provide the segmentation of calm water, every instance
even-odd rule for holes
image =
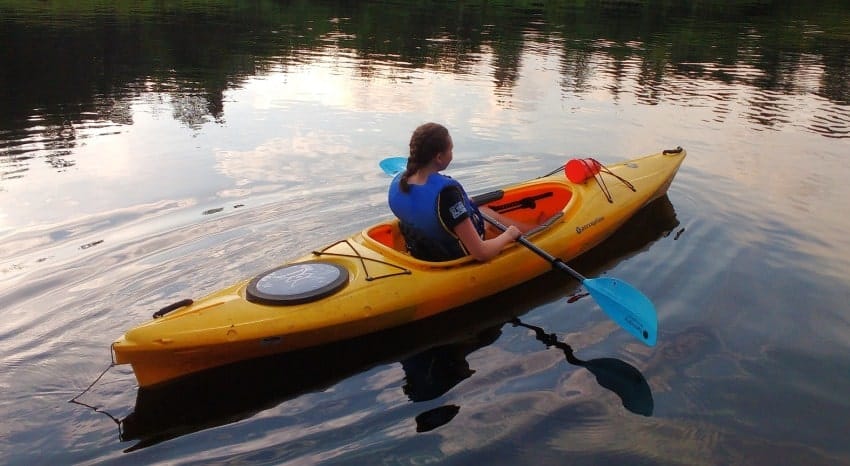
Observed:
[[[214,2],[0,1],[0,419],[0,463],[9,464],[758,464],[850,465],[850,238],[850,167],[850,19],[845,2],[717,1],[704,2],[589,1],[555,7],[533,2]],[[611,240],[572,264],[588,276],[606,274],[627,280],[654,300],[659,314],[659,344],[647,349],[616,327],[569,278],[555,273],[435,320],[333,347],[245,364],[159,390],[139,391],[128,367],[113,367],[84,394],[71,403],[110,365],[109,343],[168,302],[204,294],[279,264],[388,216],[379,159],[404,152],[411,129],[429,119],[446,123],[454,133],[455,161],[448,172],[475,192],[550,172],[574,156],[593,156],[606,163],[681,145],[690,152],[667,197],[643,211]]]

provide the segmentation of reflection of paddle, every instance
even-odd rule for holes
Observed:
[[[562,259],[555,257],[539,248],[522,236],[516,241],[549,262],[555,268],[565,272],[580,281],[585,288],[607,315],[619,325],[648,346],[654,346],[657,338],[657,317],[654,305],[645,295],[631,285],[619,279],[607,277],[588,279],[567,265]],[[387,175],[397,175],[406,165],[406,159],[399,157],[390,157],[380,161],[379,166]],[[496,220],[482,214],[485,220],[504,231],[505,227]]]
[[[584,367],[594,374],[599,385],[610,390],[619,396],[624,407],[634,413],[651,417],[654,406],[651,390],[641,372],[637,369],[624,361],[614,358],[602,358],[585,361],[576,358],[571,347],[568,344],[558,341],[556,334],[547,334],[543,328],[523,323],[517,317],[511,321],[514,325],[528,328],[534,331],[536,338],[548,347],[555,346],[563,351],[569,364]]]
[[[456,416],[460,409],[460,407],[456,405],[444,405],[421,413],[415,417],[417,427],[416,431],[420,433],[430,431],[448,423]]]

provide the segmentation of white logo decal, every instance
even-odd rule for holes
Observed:
[[[467,210],[463,202],[459,202],[450,208],[450,212],[453,218],[456,219],[463,215],[467,213]]]

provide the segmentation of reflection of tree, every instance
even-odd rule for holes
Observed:
[[[582,7],[514,1],[447,4],[430,0],[394,7],[383,2],[307,1],[245,3],[225,0],[196,4],[118,3],[110,9],[98,9],[89,2],[52,2],[42,5],[0,6],[0,43],[10,45],[0,48],[1,129],[13,131],[10,140],[34,124],[53,127],[93,120],[125,124],[133,121],[127,104],[144,92],[173,93],[174,115],[191,127],[224,117],[223,92],[247,78],[335,51],[351,56],[361,77],[372,80],[378,69],[426,68],[440,72],[466,74],[483,59],[489,60],[496,97],[508,104],[520,75],[522,56],[530,50],[553,50],[559,52],[564,93],[582,93],[592,89],[597,66],[613,81],[606,89],[615,96],[632,91],[641,103],[652,104],[676,97],[677,90],[666,87],[670,74],[728,84],[745,84],[761,92],[798,93],[811,87],[805,72],[816,66],[822,68],[816,93],[842,106],[850,102],[847,74],[850,43],[845,32],[848,16],[839,0],[817,2],[818,7],[802,7],[802,2],[746,1],[684,3],[649,0],[638,2],[585,2]],[[750,117],[758,124],[776,124],[775,114],[785,110],[771,107],[771,97],[749,102],[757,108]],[[728,96],[720,93],[711,96],[719,107]],[[629,78],[637,80],[634,85],[623,85]]]
[[[43,131],[44,137],[43,147],[48,153],[46,160],[52,167],[60,171],[73,166],[76,163],[67,158],[72,154],[72,149],[77,143],[77,131],[73,124],[64,121],[62,124],[49,126]]]
[[[828,99],[842,105],[850,105],[850,80],[846,77],[850,76],[850,42],[845,40],[841,41],[830,39],[819,40],[816,47],[822,50],[828,50],[837,52],[823,55],[824,72],[821,78],[820,83],[819,94]]]
[[[562,76],[561,87],[563,92],[577,94],[581,93],[589,87],[589,82],[591,78],[590,65],[592,58],[592,53],[589,47],[573,48],[565,48],[561,62],[561,67],[560,71]]]
[[[174,94],[171,99],[172,113],[174,119],[185,124],[190,128],[197,129],[208,121],[209,114],[216,115],[213,111],[215,107],[202,96],[193,94]]]

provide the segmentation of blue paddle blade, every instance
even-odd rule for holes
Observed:
[[[400,157],[389,157],[384,159],[379,162],[379,165],[383,172],[390,176],[394,176],[400,173],[406,169],[407,163],[407,158],[398,156]]]
[[[584,286],[602,309],[607,313],[609,317],[634,336],[647,345],[652,346],[656,345],[657,331],[657,317],[655,308],[651,301],[638,290],[627,283],[615,278],[604,277],[592,279],[587,279],[582,282]]]

